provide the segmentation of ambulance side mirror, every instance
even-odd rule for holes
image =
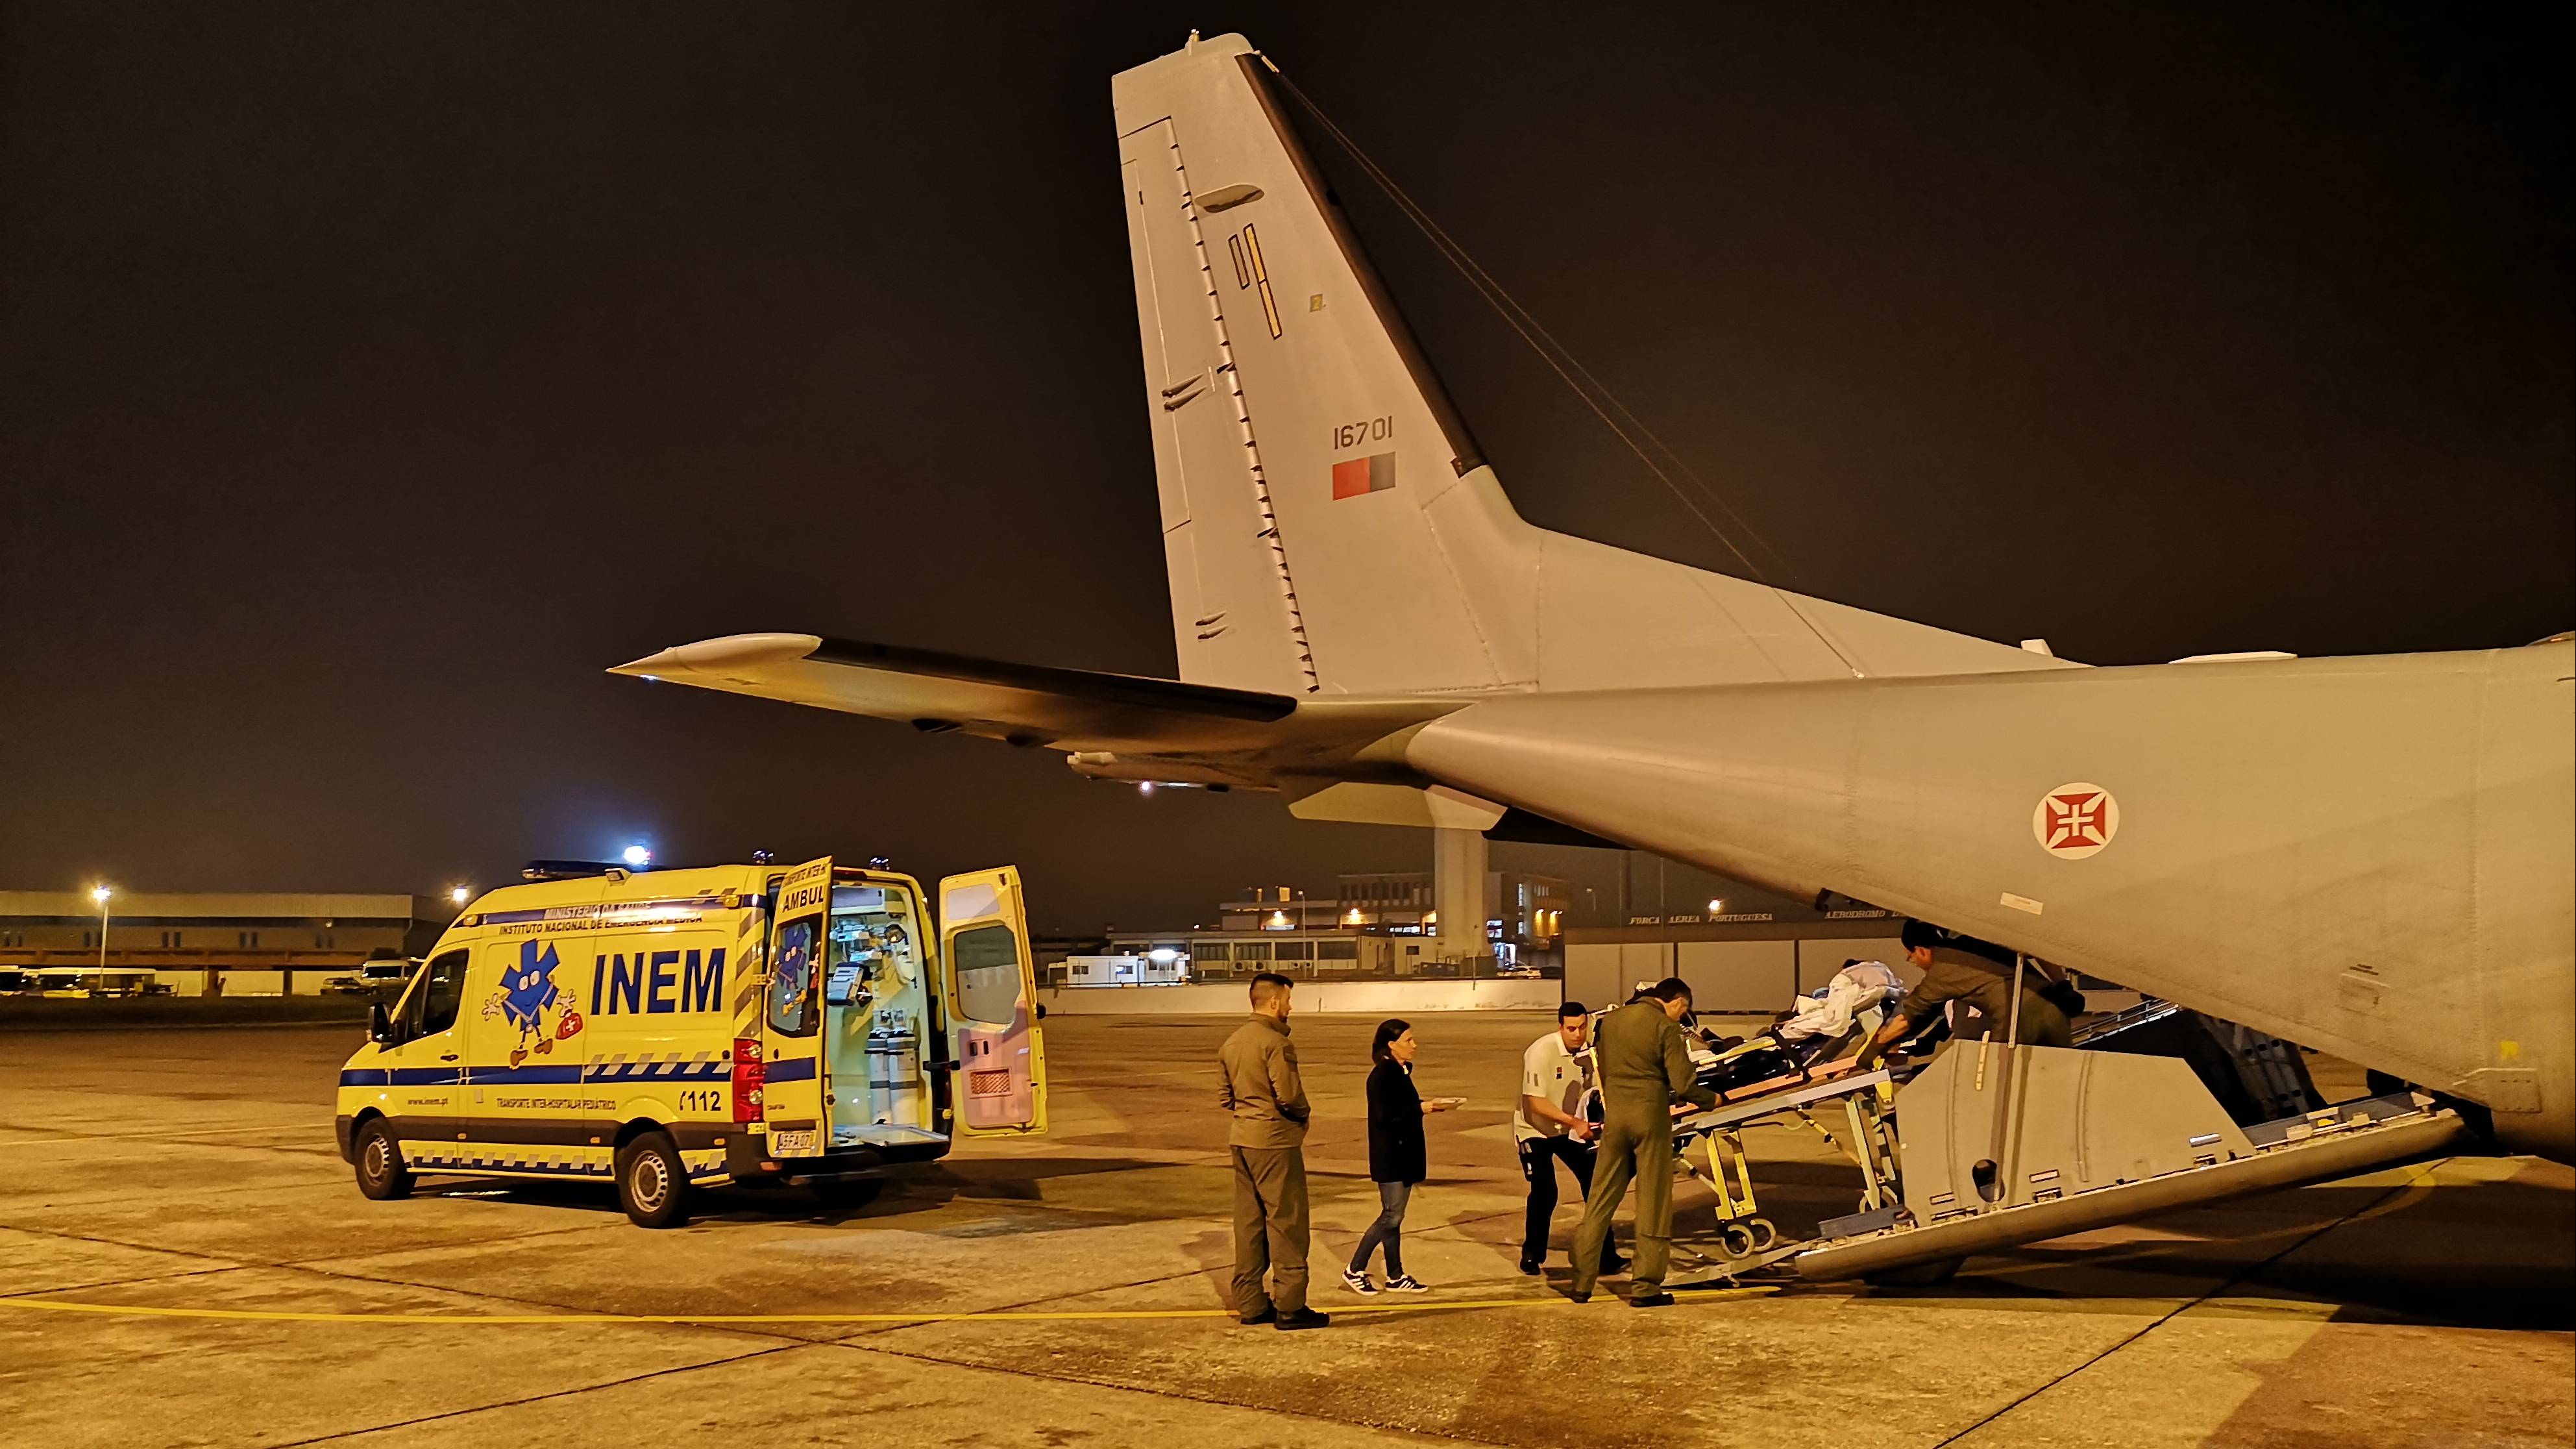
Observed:
[[[392,1034],[390,1020],[386,1005],[380,1000],[370,1002],[368,1033],[371,1041],[380,1045],[386,1044]]]

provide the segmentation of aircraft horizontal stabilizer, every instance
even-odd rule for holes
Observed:
[[[679,646],[612,668],[611,673],[773,699],[911,724],[927,732],[961,732],[1021,746],[1046,746],[1073,753],[1077,770],[1099,777],[1272,786],[1272,768],[1349,768],[1356,753],[1387,735],[1463,706],[1466,700],[1296,700],[1285,696],[1140,676],[1036,666],[921,649],[786,633],[732,635]]]

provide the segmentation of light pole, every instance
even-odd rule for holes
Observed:
[[[99,937],[99,968],[102,972],[106,969],[107,951],[107,939],[112,889],[104,884],[98,884],[91,892],[92,898],[101,908],[101,923]]]

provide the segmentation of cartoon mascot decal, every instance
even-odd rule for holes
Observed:
[[[541,1055],[550,1053],[556,1041],[568,1039],[582,1031],[583,1022],[573,993],[558,987],[552,976],[560,963],[552,943],[522,942],[520,963],[504,971],[501,990],[483,1008],[484,1017],[505,1020],[517,1028],[520,1038],[508,1057],[511,1067],[518,1067],[532,1051]],[[548,1013],[553,1015],[552,1028],[548,1028]]]

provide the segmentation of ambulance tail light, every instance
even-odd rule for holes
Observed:
[[[737,1123],[749,1123],[763,1120],[766,1067],[760,1043],[755,1039],[735,1039],[732,1050],[732,1120]]]

